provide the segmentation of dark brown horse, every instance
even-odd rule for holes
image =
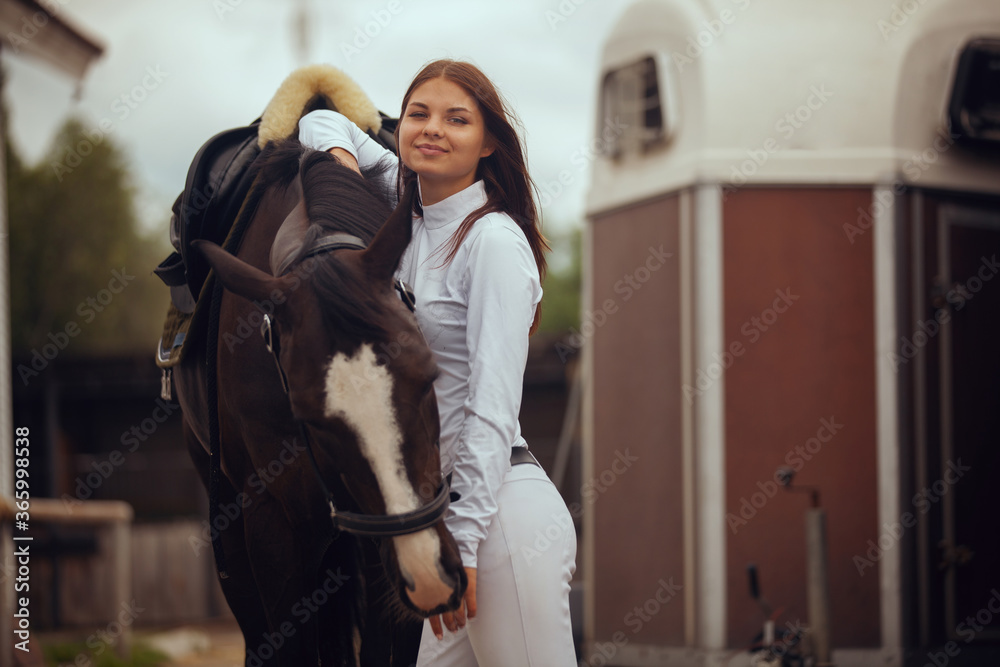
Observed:
[[[217,345],[217,395],[210,395],[205,382],[206,351],[188,356],[174,374],[189,450],[209,487],[209,401],[217,401],[221,476],[215,481],[213,524],[221,586],[246,639],[248,665],[305,665],[410,664],[415,657],[415,633],[420,633],[419,617],[457,606],[467,584],[455,543],[440,518],[447,506],[448,488],[440,474],[436,401],[432,386],[437,370],[411,311],[394,287],[393,275],[410,238],[411,188],[393,214],[383,192],[327,154],[306,149],[293,139],[266,147],[255,164],[259,172],[238,220],[252,215],[236,255],[204,241],[197,244],[225,289],[218,310],[218,337],[202,347]]]

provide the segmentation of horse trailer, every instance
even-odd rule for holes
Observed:
[[[747,589],[746,566],[756,564],[779,630],[817,625],[807,606],[806,516],[811,496],[826,516],[825,582],[833,665],[998,665],[1000,522],[991,481],[999,476],[1000,329],[1000,4],[990,0],[848,0],[832,3],[744,0],[638,0],[625,9],[603,43],[584,247],[583,345],[584,401],[584,536],[580,560],[585,588],[585,661],[590,665],[746,665],[746,649],[765,618]]]

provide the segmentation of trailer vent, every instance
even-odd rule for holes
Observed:
[[[602,114],[601,125],[597,130],[597,135],[605,149],[604,154],[615,159],[627,154],[643,154],[663,143],[666,137],[663,106],[656,61],[653,57],[647,57],[635,63],[607,72],[602,87]]]
[[[1000,144],[1000,39],[975,39],[966,45],[959,58],[948,108],[949,123],[952,132],[971,142],[988,142],[994,145]]]

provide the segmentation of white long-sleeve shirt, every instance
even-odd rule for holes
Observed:
[[[448,243],[466,216],[487,202],[483,181],[435,204],[423,207],[423,217],[413,216],[412,239],[401,260],[398,276],[413,287],[417,304],[416,317],[441,372],[434,384],[441,424],[441,463],[444,474],[453,473],[452,489],[461,495],[445,518],[466,567],[477,567],[476,553],[497,510],[497,493],[510,467],[511,447],[526,446],[518,420],[528,348],[528,332],[542,295],[539,274],[530,245],[520,227],[505,213],[489,213],[475,222],[450,263],[444,264]],[[350,120],[334,111],[314,111],[300,120],[300,142],[318,150],[340,147],[355,155],[362,169],[395,156],[360,131]],[[396,167],[384,175],[395,185]]]

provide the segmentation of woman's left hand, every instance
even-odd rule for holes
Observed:
[[[476,578],[477,572],[476,568],[467,568],[465,570],[468,581],[466,592],[459,607],[456,611],[433,616],[429,618],[432,631],[438,639],[443,639],[442,623],[449,631],[454,632],[466,625],[467,618],[475,618],[477,609],[476,596]]]

